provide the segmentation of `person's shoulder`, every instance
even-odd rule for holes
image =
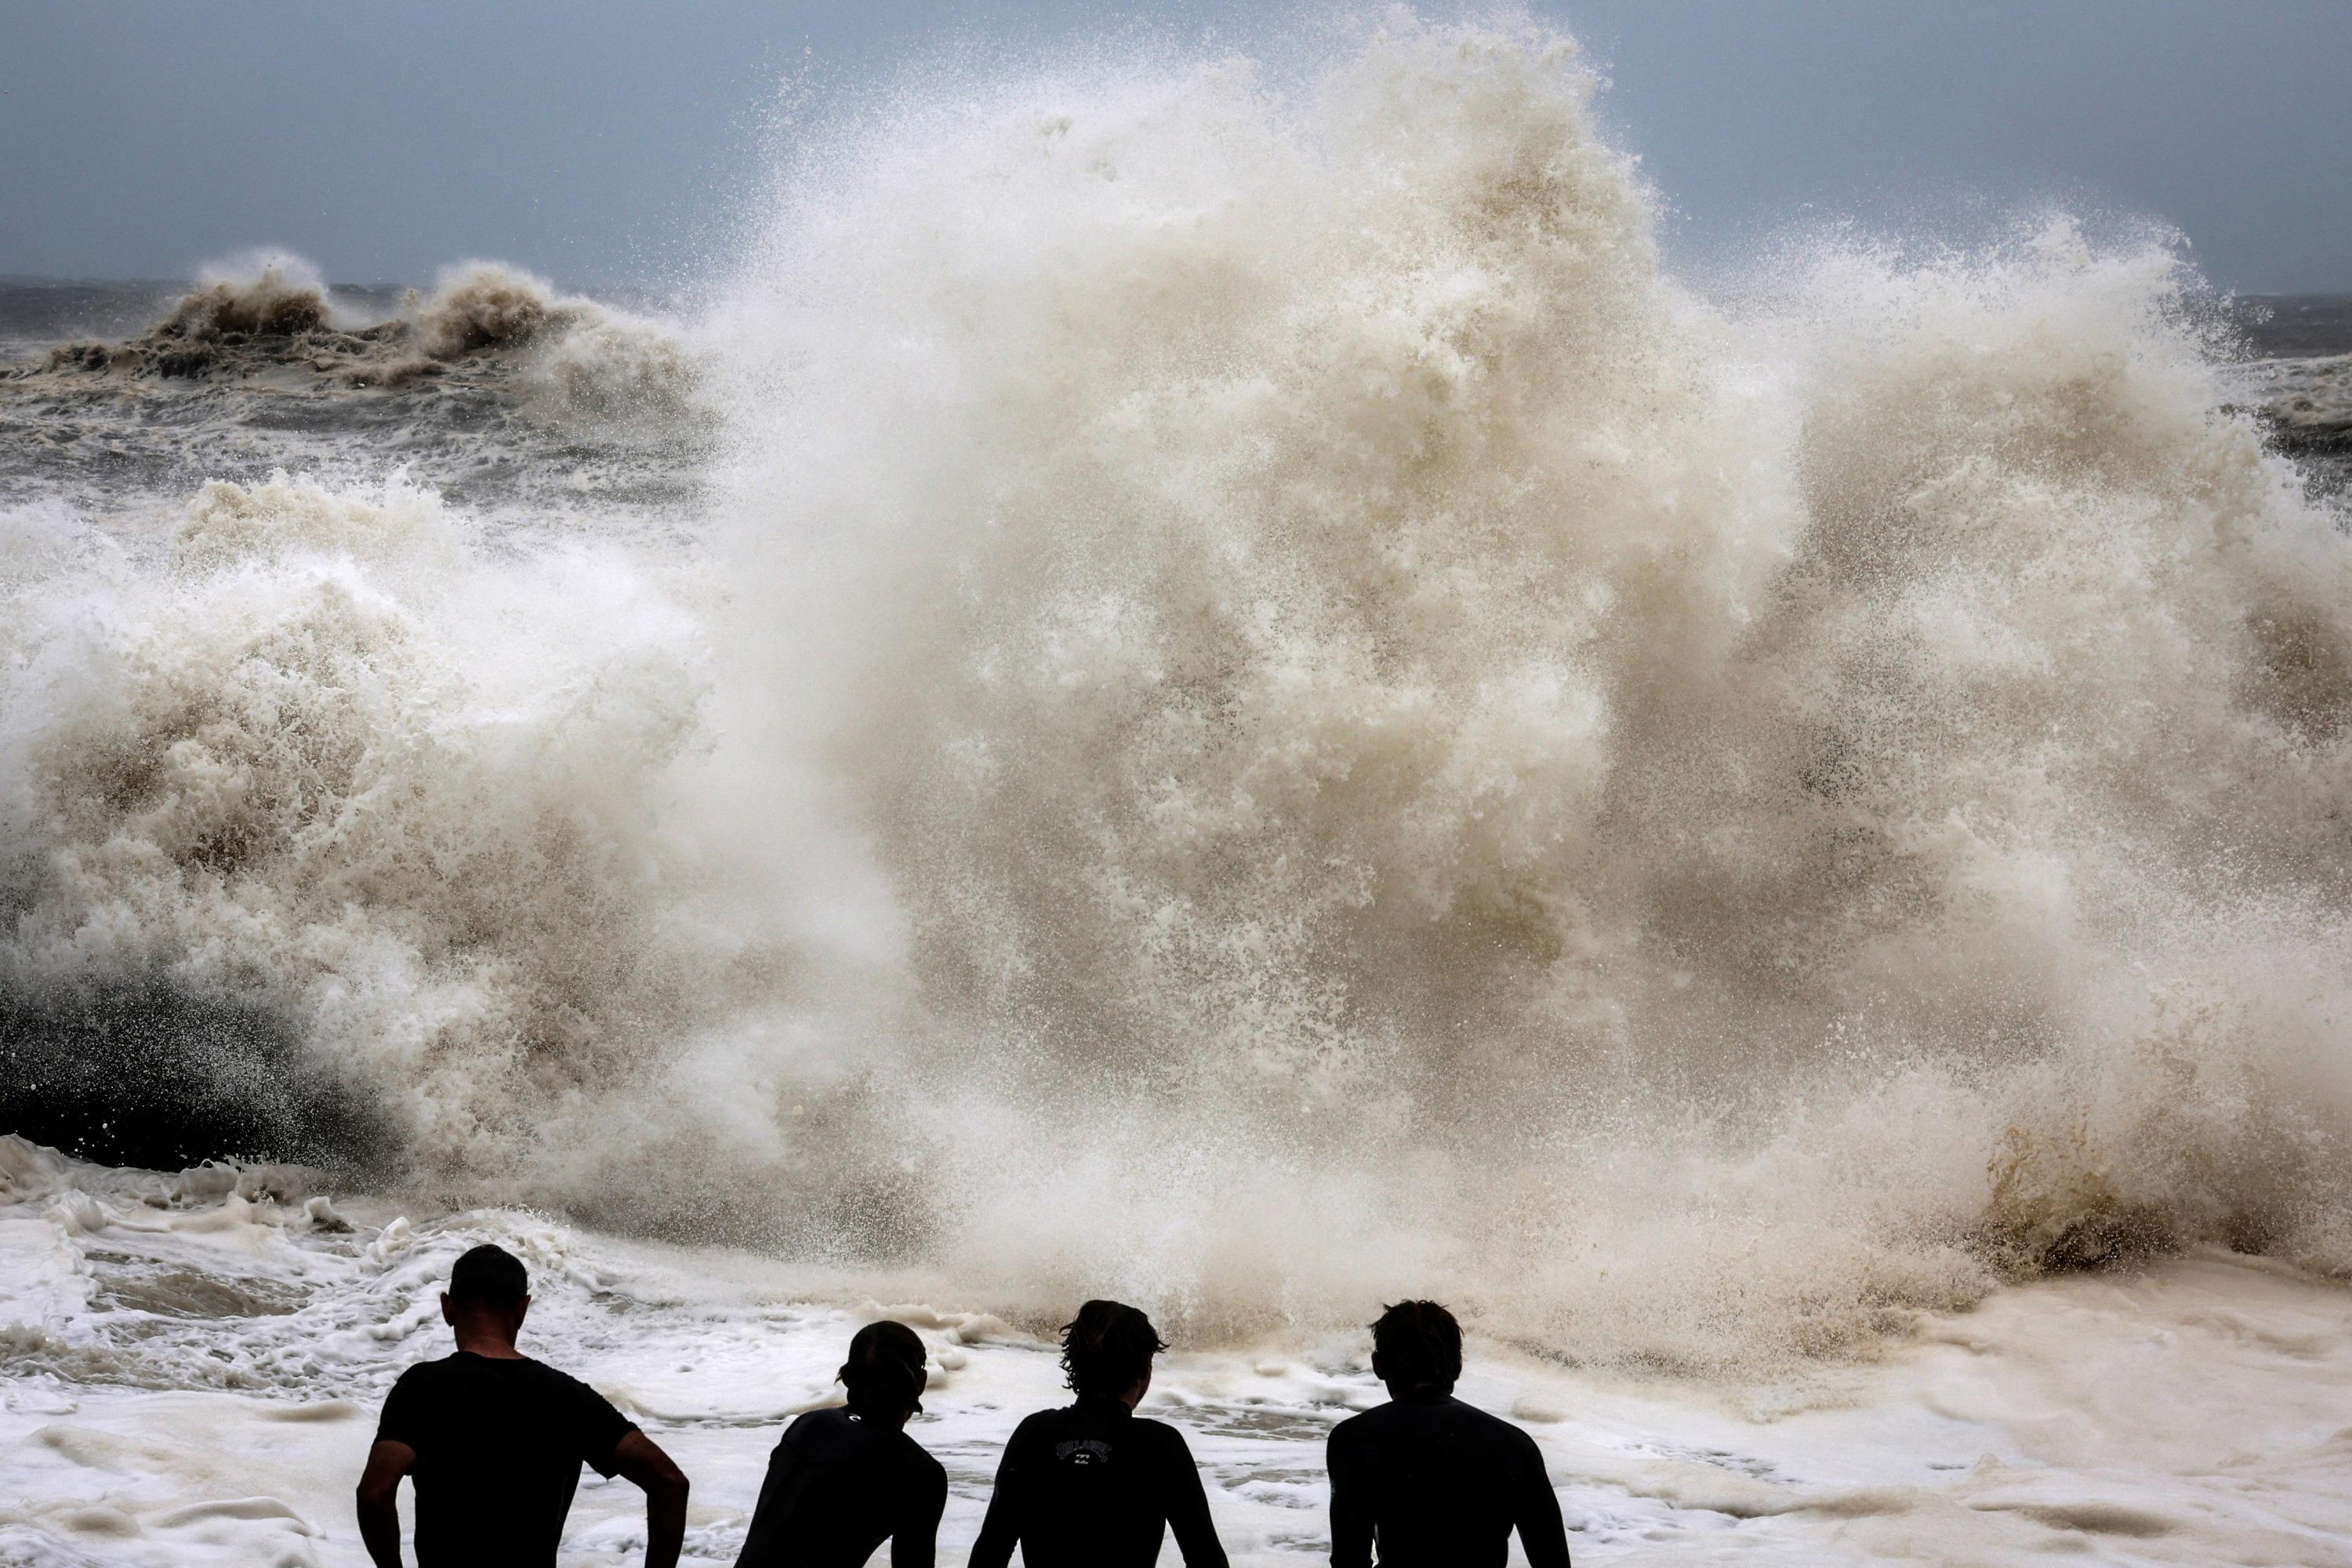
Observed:
[[[583,1380],[562,1369],[535,1358],[526,1357],[516,1363],[516,1374],[550,1389],[572,1395],[583,1395],[602,1401],[604,1397]]]
[[[1013,1436],[1016,1439],[1024,1436],[1038,1436],[1056,1432],[1068,1425],[1074,1416],[1074,1406],[1055,1406],[1035,1411],[1025,1416],[1016,1425]]]
[[[414,1391],[428,1388],[446,1382],[451,1374],[456,1357],[451,1355],[417,1362],[405,1368],[396,1378],[393,1386],[395,1391]]]
[[[1384,1443],[1382,1435],[1392,1419],[1393,1405],[1382,1404],[1349,1415],[1334,1424],[1325,1439],[1328,1462],[1335,1468],[1352,1467],[1361,1456],[1377,1449]]]
[[[943,1486],[946,1474],[943,1464],[910,1435],[902,1430],[896,1434],[895,1451],[901,1463],[928,1479],[936,1477]]]
[[[1172,1423],[1156,1418],[1139,1415],[1133,1418],[1133,1426],[1146,1436],[1147,1440],[1170,1447],[1189,1451],[1189,1446],[1181,1428]]]
[[[1521,1428],[1506,1418],[1454,1396],[1447,1403],[1454,1410],[1477,1421],[1525,1436]]]
[[[778,1435],[778,1448],[797,1444],[827,1432],[838,1424],[838,1411],[829,1407],[803,1412],[788,1422]]]
[[[1516,1423],[1454,1397],[1448,1401],[1448,1406],[1457,1421],[1469,1426],[1497,1440],[1538,1453],[1540,1449],[1534,1437]]]
[[[1381,1427],[1394,1421],[1400,1406],[1394,1401],[1389,1401],[1360,1411],[1341,1420],[1334,1426],[1329,1436],[1329,1441],[1352,1440],[1373,1435]]]
[[[583,1379],[535,1358],[521,1358],[511,1375],[525,1381],[533,1390],[531,1397],[550,1402],[570,1412],[593,1412],[598,1419],[635,1425],[612,1401]]]

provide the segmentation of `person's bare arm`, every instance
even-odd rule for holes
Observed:
[[[614,1472],[639,1486],[646,1492],[648,1527],[646,1568],[675,1568],[681,1552],[689,1486],[688,1479],[665,1451],[638,1430],[631,1430],[620,1441],[614,1451]]]
[[[362,1540],[375,1568],[402,1568],[400,1523],[397,1502],[400,1481],[415,1462],[415,1451],[404,1443],[379,1439],[372,1447],[356,1491],[356,1510]]]

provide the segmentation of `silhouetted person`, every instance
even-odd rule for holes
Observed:
[[[1157,1562],[1163,1536],[1171,1528],[1188,1568],[1224,1568],[1227,1559],[1214,1533],[1202,1485],[1181,1432],[1163,1423],[1132,1415],[1150,1385],[1153,1356],[1166,1347],[1143,1312],[1120,1303],[1092,1300],[1065,1329],[1063,1363],[1076,1402],[1069,1406],[1031,1415],[1017,1427],[1006,1447],[981,1534],[969,1559],[970,1568],[1006,1568],[1017,1540],[1025,1568],[1140,1568]]]
[[[903,1431],[926,1384],[924,1348],[917,1334],[900,1322],[871,1322],[856,1333],[838,1377],[847,1390],[847,1407],[804,1413],[787,1428],[775,1448],[737,1568],[852,1568],[865,1563],[886,1538],[892,1542],[892,1568],[928,1568],[934,1563],[936,1532],[946,1501],[947,1479],[942,1466]]]
[[[1451,1397],[1462,1366],[1461,1331],[1450,1311],[1433,1301],[1406,1301],[1388,1308],[1374,1327],[1373,1373],[1386,1384],[1391,1401],[1336,1426],[1328,1440],[1334,1568],[1363,1568],[1376,1561],[1384,1568],[1500,1568],[1507,1562],[1510,1531],[1517,1527],[1531,1568],[1568,1568],[1570,1558],[1563,1520],[1538,1447],[1523,1430]]]
[[[413,1473],[415,1489],[415,1549],[420,1568],[552,1568],[583,1463],[635,1482],[647,1494],[647,1568],[675,1568],[681,1544],[689,1483],[664,1451],[586,1384],[520,1353],[514,1344],[530,1301],[521,1261],[497,1246],[484,1244],[458,1258],[441,1302],[443,1317],[455,1331],[457,1353],[413,1366],[398,1379],[387,1398],[357,1495],[361,1535],[376,1568],[401,1568],[398,1482]]]

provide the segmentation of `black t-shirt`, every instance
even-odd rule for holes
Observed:
[[[552,1568],[583,1461],[609,1477],[617,1444],[636,1427],[606,1400],[575,1379],[531,1359],[493,1359],[462,1351],[441,1360],[419,1363],[402,1374],[386,1398],[376,1439],[404,1444],[415,1451],[415,1548],[419,1568]]]
[[[737,1568],[858,1568],[886,1539],[893,1542],[892,1563],[929,1568],[935,1559],[935,1538],[948,1492],[943,1466],[903,1431],[874,1424],[844,1408],[803,1414],[787,1428],[774,1450]]]
[[[1517,1427],[1446,1395],[1396,1400],[1346,1420],[1333,1429],[1326,1451],[1332,1487],[1333,1568],[1364,1568],[1372,1562],[1375,1539],[1381,1568],[1504,1568],[1511,1531],[1517,1528],[1531,1568],[1568,1568],[1570,1560],[1562,1515],[1535,1441]]]
[[[1016,1539],[1026,1568],[1147,1568],[1157,1562],[1164,1534],[1171,1528],[1188,1568],[1225,1568],[1227,1561],[1211,1522],[1204,1489],[1181,1433],[1162,1422],[1135,1416],[1123,1401],[1083,1396],[1075,1405],[1032,1415],[1022,1422],[1007,1444],[983,1526],[969,1559],[970,1568],[1006,1568]]]

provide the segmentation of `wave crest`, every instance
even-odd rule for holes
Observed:
[[[181,298],[156,329],[156,335],[209,343],[231,332],[269,337],[289,337],[329,324],[332,314],[325,284],[313,267],[302,258],[280,253],[259,253],[245,261],[209,268],[199,287]]]
[[[473,261],[445,270],[434,292],[415,307],[414,319],[426,352],[443,360],[486,353],[516,352],[525,353],[524,389],[570,414],[611,419],[635,416],[656,421],[689,414],[701,368],[673,328],[581,297],[561,294],[544,279],[502,264]]]

